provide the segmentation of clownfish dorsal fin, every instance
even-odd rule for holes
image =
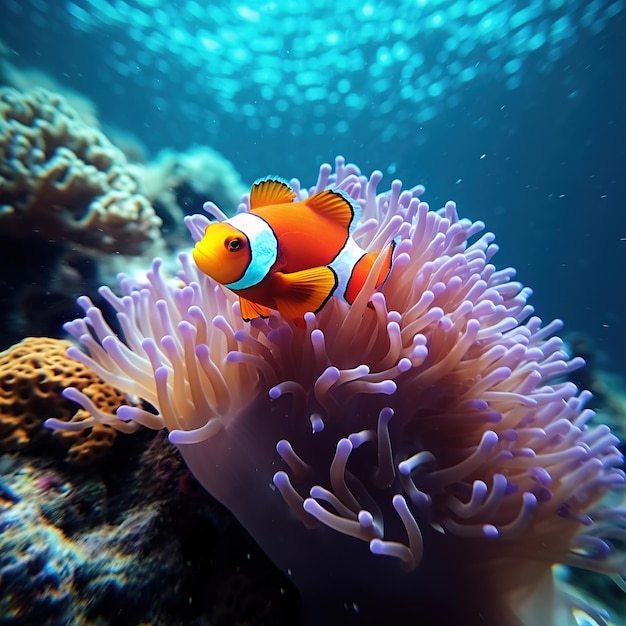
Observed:
[[[276,277],[281,283],[281,295],[276,298],[277,308],[284,317],[294,320],[301,320],[306,312],[312,312],[316,313],[324,306],[335,290],[338,284],[337,274],[328,266],[321,266],[290,273],[277,272]]]
[[[265,306],[255,303],[240,296],[239,301],[242,319],[247,322],[259,317],[265,318],[269,317],[271,310]]]
[[[269,176],[255,181],[251,189],[250,196],[250,208],[255,209],[266,206],[279,204],[290,203],[296,198],[296,193],[285,179],[273,176]]]
[[[342,226],[351,231],[360,218],[361,210],[360,205],[341,189],[328,189],[308,198],[305,202],[310,209]]]

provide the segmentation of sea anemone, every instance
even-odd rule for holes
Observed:
[[[99,420],[125,431],[166,428],[193,473],[207,490],[228,507],[272,559],[300,588],[309,623],[371,623],[555,624],[562,614],[571,617],[577,601],[553,588],[552,565],[558,563],[614,574],[623,570],[624,511],[597,504],[604,494],[625,482],[615,438],[605,426],[590,427],[589,395],[565,379],[583,360],[569,359],[558,336],[559,320],[543,326],[527,302],[531,292],[513,279],[513,269],[497,270],[490,262],[497,249],[482,223],[459,219],[454,202],[435,212],[419,199],[423,187],[404,190],[397,180],[386,193],[376,193],[383,174],[375,172],[368,178],[338,157],[335,167],[322,165],[316,186],[307,191],[292,181],[300,199],[330,186],[342,189],[363,206],[362,218],[353,236],[365,250],[381,250],[392,238],[396,243],[393,266],[385,284],[375,292],[377,264],[352,307],[334,297],[318,314],[306,314],[304,329],[275,315],[245,323],[234,295],[201,273],[186,252],[180,255],[180,273],[168,281],[157,258],[144,281],[121,277],[121,297],[104,286],[100,292],[115,310],[121,333],[118,337],[88,298],[79,299],[86,315],[65,327],[83,346],[68,352],[111,384],[151,405],[152,411],[123,405],[115,418],[102,413],[78,390],[64,391]],[[195,215],[186,222],[195,241],[200,238],[209,219]],[[215,206],[207,207],[218,220],[224,217]]]

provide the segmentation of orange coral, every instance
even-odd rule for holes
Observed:
[[[66,421],[82,421],[90,417],[89,413],[61,395],[63,389],[69,386],[81,389],[102,412],[113,414],[120,405],[129,403],[127,396],[112,386],[103,382],[92,370],[68,357],[65,352],[72,344],[67,341],[43,337],[29,337],[0,354],[0,451],[12,451],[22,449],[31,441],[40,429],[45,419],[53,417]],[[105,424],[96,424],[90,429],[78,431],[60,431],[54,434],[68,449],[68,459],[72,462],[84,465],[106,453],[116,439],[116,431]]]

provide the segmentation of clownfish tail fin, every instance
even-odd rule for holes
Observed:
[[[385,258],[378,275],[375,288],[380,288],[385,281],[391,270],[393,259],[393,252],[395,248],[395,242],[391,241],[388,245],[382,252],[377,252],[365,253],[356,263],[347,284],[344,297],[347,302],[352,305],[363,287],[376,260],[383,254]]]

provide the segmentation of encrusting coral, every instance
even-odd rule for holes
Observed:
[[[112,415],[123,404],[130,403],[126,395],[103,381],[90,369],[67,356],[66,351],[72,344],[67,341],[41,337],[30,337],[0,353],[0,448],[2,452],[20,450],[36,437],[45,419],[54,418],[76,425],[90,417],[89,412],[63,397],[60,392],[69,385],[81,390],[99,409]],[[79,428],[56,432],[55,436],[68,448],[68,461],[80,465],[87,465],[107,452],[116,440],[116,431],[105,424],[94,424],[91,430]]]
[[[161,239],[159,229],[161,222],[150,203],[139,191],[137,180],[133,177],[123,153],[111,143],[100,130],[86,124],[61,96],[39,88],[22,93],[12,88],[0,88],[0,227],[2,235],[17,238],[32,237],[33,233],[48,241],[53,240],[99,252],[129,254],[138,254]]]
[[[165,428],[198,481],[226,506],[302,592],[306,616],[312,624],[452,624],[491,626],[575,624],[574,611],[584,609],[600,626],[607,623],[599,612],[554,584],[552,566],[558,563],[619,576],[626,570],[623,541],[625,510],[601,502],[604,495],[625,484],[616,437],[604,426],[590,426],[589,394],[565,379],[583,361],[569,358],[555,332],[562,326],[558,321],[543,325],[527,302],[531,292],[513,279],[514,269],[497,270],[491,260],[497,249],[482,223],[459,218],[453,202],[434,212],[421,200],[422,187],[405,190],[394,180],[390,190],[379,194],[380,171],[367,177],[338,157],[335,170],[322,165],[316,185],[308,190],[291,180],[300,200],[329,187],[343,190],[362,206],[362,217],[353,235],[363,250],[379,251],[392,239],[397,242],[391,272],[379,291],[372,293],[379,269],[377,263],[352,307],[334,297],[315,315],[307,313],[303,330],[276,314],[246,324],[234,294],[200,273],[188,254],[181,254],[178,281],[167,281],[158,258],[145,279],[121,278],[121,296],[104,287],[100,293],[115,310],[122,333],[118,337],[88,297],[79,299],[86,316],[65,326],[84,348],[71,348],[68,354],[117,387],[148,402],[157,412],[122,406],[115,417],[98,411],[80,390],[68,388],[63,394],[91,411],[87,425],[102,421],[128,433],[141,427]],[[186,221],[194,240],[201,239],[209,219],[197,215]],[[64,429],[66,424],[50,419],[48,426]],[[225,217],[216,207],[208,207],[219,220]]]
[[[93,626],[97,624],[159,624],[171,626],[228,626],[239,623],[291,626],[296,623],[297,595],[233,519],[193,480],[179,455],[163,434],[146,432],[139,436],[122,440],[100,466],[85,471],[36,455],[0,455],[0,626]]]

